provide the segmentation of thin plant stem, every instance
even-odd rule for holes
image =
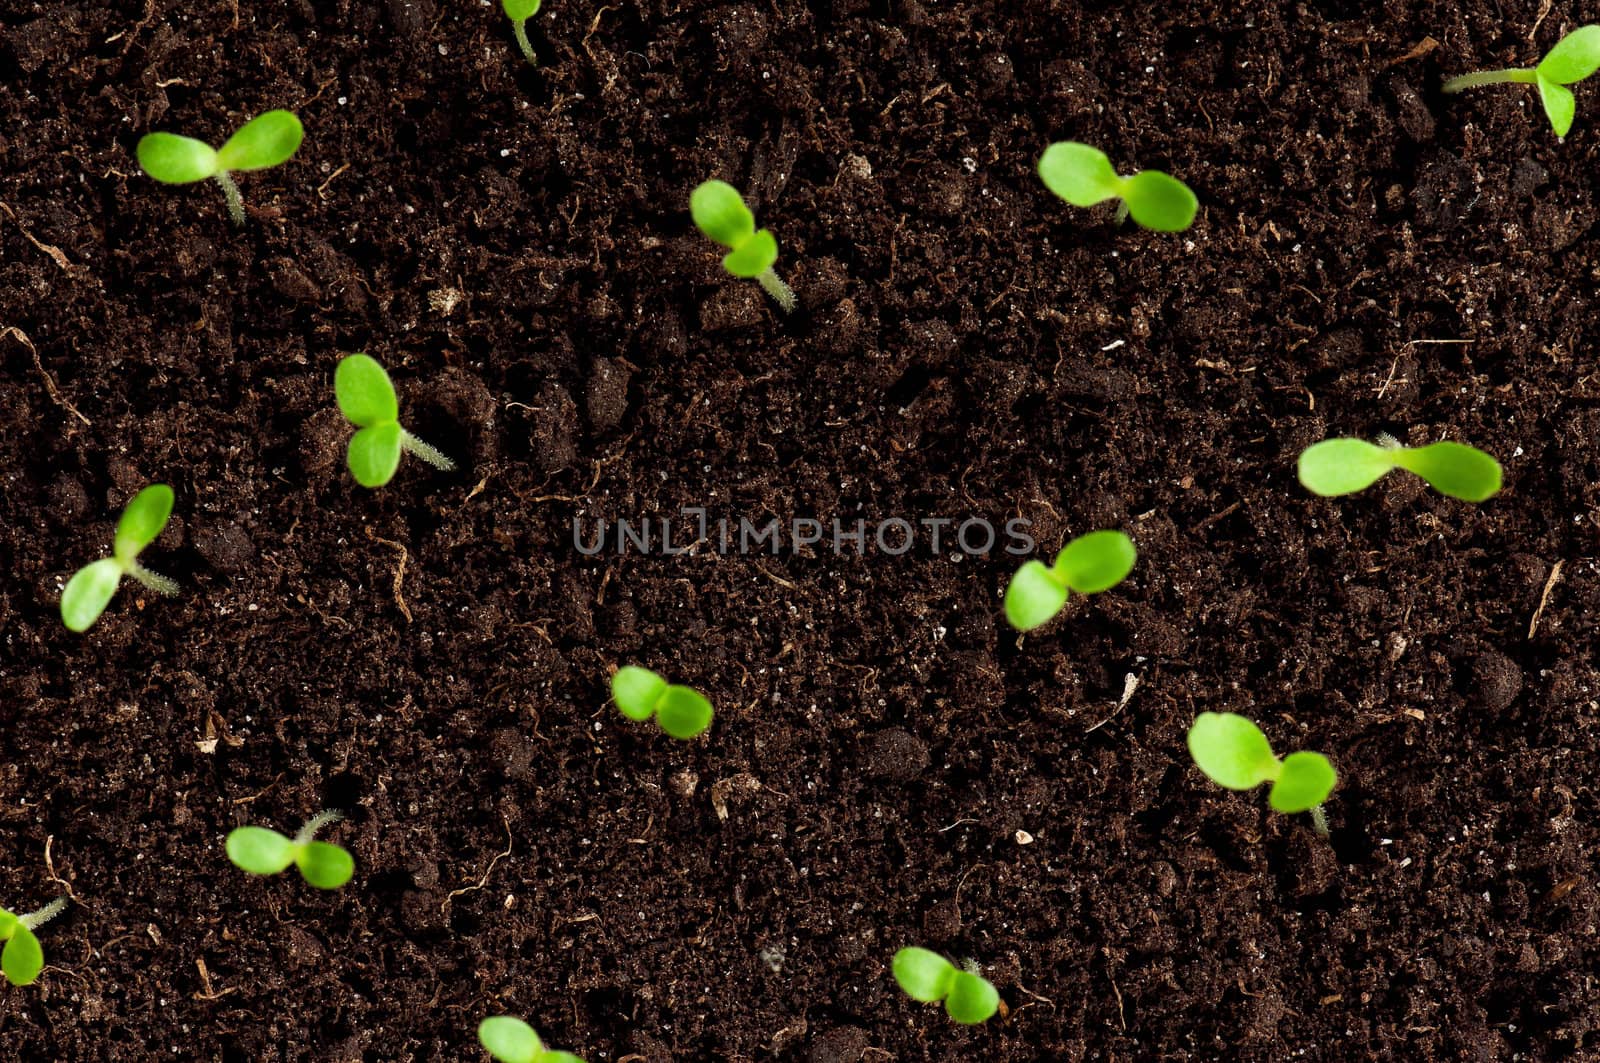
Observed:
[[[514,36],[521,50],[531,65],[537,65],[537,60],[525,29],[526,21],[513,21]]]
[[[1330,827],[1323,806],[1319,805],[1313,807],[1310,811],[1314,829],[1318,836],[1325,840],[1330,839]]]
[[[228,171],[222,171],[215,174],[215,179],[222,188],[225,194],[230,215],[236,225],[243,225],[245,221],[245,213],[242,198],[238,188]]]
[[[131,562],[126,572],[144,586],[153,591],[168,597],[177,595],[180,589],[179,585],[173,580],[143,567],[136,562]]]
[[[1129,215],[1129,207],[1126,201],[1119,201],[1115,214],[1114,223],[1119,226],[1126,221]]]
[[[797,308],[797,299],[792,289],[769,267],[756,278],[765,291],[777,302],[785,313],[791,313]]]
[[[401,446],[404,451],[412,454],[441,471],[448,472],[454,471],[456,467],[455,463],[440,451],[406,431],[402,429],[400,439]]]
[[[294,839],[294,844],[298,847],[303,847],[309,844],[320,829],[343,819],[343,812],[331,809],[321,812],[304,824]]]
[[[54,918],[64,910],[68,903],[68,898],[60,897],[36,911],[18,917],[18,922],[25,928],[31,931]]]
[[[1519,69],[1511,68],[1499,70],[1470,73],[1447,80],[1442,86],[1442,91],[1446,93],[1455,93],[1471,88],[1495,84],[1511,83],[1536,84],[1536,73],[1534,68]]]

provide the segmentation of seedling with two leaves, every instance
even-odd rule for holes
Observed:
[[[1179,232],[1191,227],[1198,210],[1198,198],[1184,183],[1161,171],[1151,170],[1139,171],[1126,178],[1119,176],[1106,154],[1085,144],[1067,141],[1049,145],[1038,163],[1039,176],[1050,191],[1073,206],[1091,207],[1112,199],[1119,200],[1117,222],[1129,216],[1143,228],[1163,232]]]
[[[1233,713],[1202,712],[1189,730],[1186,743],[1196,764],[1206,776],[1222,787],[1243,792],[1271,782],[1268,799],[1271,809],[1286,814],[1311,812],[1316,832],[1325,839],[1330,833],[1322,807],[1337,782],[1337,774],[1327,757],[1317,752],[1299,751],[1279,760],[1263,732],[1249,719]]]
[[[514,36],[521,50],[530,64],[537,65],[536,57],[526,32],[526,23],[539,11],[543,0],[502,0],[503,12],[512,21]]]
[[[1576,106],[1574,94],[1566,86],[1582,81],[1600,69],[1600,25],[1585,25],[1564,36],[1535,67],[1515,68],[1470,73],[1447,80],[1441,88],[1446,93],[1457,93],[1469,88],[1506,83],[1531,84],[1536,87],[1546,115],[1558,137],[1565,137],[1573,124]]]
[[[568,1052],[547,1050],[535,1030],[523,1020],[509,1016],[495,1016],[483,1019],[478,1029],[478,1036],[481,1044],[493,1058],[501,1063],[585,1063],[580,1057]]]
[[[197,139],[164,132],[150,133],[140,139],[135,153],[142,169],[153,178],[166,184],[187,184],[210,178],[215,179],[224,191],[230,214],[237,225],[245,222],[244,205],[232,173],[260,170],[280,165],[294,155],[303,141],[303,126],[295,114],[285,110],[272,110],[252,119],[231,136],[219,150]]]
[[[1474,447],[1446,440],[1418,448],[1403,447],[1393,436],[1381,435],[1377,444],[1354,438],[1327,439],[1304,450],[1297,461],[1298,480],[1310,491],[1321,496],[1338,496],[1361,491],[1397,467],[1416,474],[1443,495],[1475,503],[1485,501],[1501,490],[1503,469],[1493,457]]]
[[[735,277],[756,279],[785,313],[793,312],[798,304],[794,292],[778,276],[773,268],[778,255],[778,246],[775,236],[767,229],[756,229],[753,215],[733,186],[719,180],[709,180],[697,186],[690,195],[691,215],[696,225],[705,236],[730,250],[723,260],[725,270]]]
[[[709,700],[698,692],[686,686],[669,684],[658,674],[646,668],[631,665],[622,667],[611,678],[611,690],[613,699],[622,713],[629,718],[641,722],[654,718],[662,730],[671,737],[682,740],[692,739],[705,732],[712,722],[713,708]]]
[[[240,869],[258,876],[271,876],[282,872],[292,864],[296,866],[307,883],[319,889],[337,889],[350,881],[354,872],[354,861],[349,852],[338,845],[314,840],[314,835],[323,828],[344,818],[340,812],[327,810],[308,820],[293,839],[267,828],[247,826],[237,828],[228,835],[225,846],[229,860]]]
[[[6,942],[0,956],[0,969],[9,983],[18,987],[30,985],[38,978],[44,967],[43,950],[34,930],[60,913],[67,906],[67,899],[62,897],[34,912],[18,915],[0,908],[0,941]]]
[[[943,1003],[950,1018],[957,1022],[970,1025],[984,1022],[998,1011],[1000,999],[996,988],[974,970],[962,970],[934,951],[918,947],[907,947],[898,951],[893,958],[892,967],[894,978],[906,994],[923,1003]]]
[[[1107,530],[1089,533],[1068,543],[1049,567],[1037,560],[1027,561],[1013,578],[1005,593],[1004,608],[1008,621],[1019,631],[1030,631],[1049,621],[1061,611],[1072,591],[1082,594],[1098,593],[1119,584],[1130,572],[1137,558],[1137,552],[1130,538],[1121,531]]]
[[[388,484],[397,470],[402,451],[413,454],[441,471],[454,471],[455,464],[439,451],[404,429],[398,421],[398,400],[388,374],[376,360],[363,353],[355,353],[342,359],[335,371],[335,398],[344,416],[359,429],[348,443],[347,464],[357,482],[370,489]]]
[[[170,517],[174,502],[174,493],[168,485],[156,484],[144,488],[126,506],[116,528],[112,557],[97,561],[76,572],[64,588],[59,607],[65,627],[75,632],[83,632],[95,623],[111,600],[124,576],[131,576],[151,590],[166,596],[174,595],[179,590],[176,583],[143,567],[137,560],[140,553],[160,535]]]

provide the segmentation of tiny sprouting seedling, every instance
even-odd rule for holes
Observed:
[[[1015,629],[1025,632],[1043,625],[1059,613],[1072,591],[1082,594],[1099,593],[1117,585],[1129,574],[1138,556],[1132,540],[1121,531],[1105,530],[1089,533],[1070,542],[1061,550],[1050,567],[1037,560],[1027,561],[1012,579],[1005,594],[1004,607],[1007,618]]]
[[[1254,722],[1235,713],[1201,712],[1188,732],[1187,745],[1196,764],[1205,775],[1220,786],[1245,792],[1270,781],[1269,804],[1273,810],[1287,814],[1311,812],[1316,832],[1325,839],[1330,833],[1322,807],[1337,782],[1337,774],[1327,756],[1306,750],[1293,753],[1280,760],[1272,751],[1269,741]]]
[[[502,0],[502,5],[505,15],[512,21],[514,36],[521,50],[530,64],[537,65],[536,57],[526,32],[526,22],[538,12],[543,0]]]
[[[1060,142],[1049,145],[1038,163],[1039,176],[1050,191],[1074,206],[1091,207],[1111,199],[1120,200],[1117,217],[1119,223],[1128,216],[1145,229],[1163,232],[1179,232],[1191,227],[1198,209],[1198,201],[1194,193],[1182,182],[1161,171],[1143,170],[1125,178],[1118,175],[1108,156],[1099,150],[1078,142]]]
[[[217,181],[225,193],[230,214],[236,224],[243,224],[245,217],[243,202],[231,173],[266,169],[282,164],[295,154],[303,140],[303,126],[295,114],[285,110],[272,110],[252,119],[233,134],[219,150],[197,139],[163,132],[150,133],[141,138],[136,148],[136,155],[142,169],[153,178],[166,184],[187,184],[211,178]]]
[[[1419,476],[1443,495],[1471,502],[1482,502],[1499,492],[1502,484],[1502,466],[1489,454],[1465,444],[1444,441],[1416,448],[1403,447],[1395,438],[1384,433],[1377,444],[1354,438],[1327,439],[1303,450],[1297,462],[1298,479],[1309,491],[1322,496],[1338,496],[1363,490],[1395,468],[1402,468]]]
[[[730,250],[723,260],[724,269],[736,277],[756,279],[786,313],[793,312],[797,304],[793,290],[778,277],[773,268],[778,255],[778,243],[769,229],[756,229],[753,215],[733,186],[719,180],[709,180],[696,187],[691,194],[690,207],[694,223],[705,236]]]
[[[292,864],[296,865],[307,883],[321,889],[337,889],[350,881],[354,872],[354,861],[349,852],[336,844],[312,840],[319,829],[343,819],[341,812],[327,810],[308,820],[293,839],[267,828],[248,826],[236,828],[227,836],[225,847],[229,860],[242,870],[260,876],[276,875]]]
[[[21,916],[0,908],[0,940],[6,943],[0,955],[0,970],[13,986],[26,986],[32,984],[39,976],[44,966],[43,948],[33,930],[57,916],[67,906],[67,898],[63,897],[55,900],[39,910]]]
[[[533,1028],[521,1019],[509,1016],[486,1017],[479,1025],[478,1034],[481,1045],[495,1059],[504,1063],[585,1063],[580,1057],[568,1052],[547,1050]]]
[[[974,964],[966,970],[959,968],[937,953],[920,947],[907,947],[899,950],[892,959],[893,976],[904,992],[915,1000],[926,1003],[943,1003],[950,1018],[957,1022],[970,1025],[984,1022],[995,1014],[999,1007],[1000,997],[994,986],[978,974]]]
[[[411,453],[441,471],[454,471],[455,464],[439,451],[402,428],[398,420],[398,400],[388,374],[376,360],[362,352],[344,357],[337,366],[334,381],[337,402],[344,416],[359,428],[348,443],[347,464],[357,482],[370,489],[388,484],[397,470],[402,451]]]
[[[77,571],[63,589],[60,606],[62,620],[69,630],[82,633],[95,623],[109,603],[124,576],[131,576],[153,591],[168,596],[176,594],[179,588],[175,582],[143,567],[137,560],[139,554],[160,535],[170,516],[174,502],[174,493],[168,485],[156,484],[142,489],[126,506],[116,527],[112,557],[97,561]]]
[[[658,674],[646,668],[631,665],[620,668],[611,678],[611,694],[621,712],[631,719],[642,722],[654,717],[661,729],[671,737],[683,740],[692,739],[705,732],[712,722],[713,708],[709,700],[698,692],[686,686],[669,684]]]
[[[1566,137],[1575,118],[1575,96],[1566,86],[1584,80],[1600,69],[1600,25],[1585,25],[1566,35],[1533,68],[1514,68],[1470,73],[1447,80],[1441,88],[1446,93],[1457,93],[1469,88],[1506,83],[1535,84],[1547,116],[1558,137]]]

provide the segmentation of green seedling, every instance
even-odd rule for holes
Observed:
[[[482,1047],[499,1063],[585,1063],[580,1057],[568,1052],[547,1050],[533,1028],[521,1019],[508,1016],[496,1016],[483,1019],[479,1026],[478,1035]]]
[[[995,1014],[999,1007],[1000,997],[994,986],[978,974],[974,963],[966,970],[960,969],[939,954],[920,947],[907,947],[898,951],[893,958],[892,967],[894,978],[906,994],[923,1003],[943,1003],[950,1018],[957,1022],[970,1025],[984,1022]]]
[[[502,0],[502,6],[505,14],[512,22],[515,39],[530,65],[537,65],[536,57],[526,32],[526,22],[538,12],[543,0]]]
[[[1305,751],[1295,752],[1280,760],[1273,752],[1266,737],[1253,721],[1234,713],[1200,713],[1187,735],[1187,746],[1197,766],[1210,780],[1228,789],[1246,791],[1270,781],[1269,806],[1276,811],[1287,814],[1311,812],[1316,832],[1325,838],[1330,834],[1322,806],[1337,783],[1337,772],[1323,754]]]
[[[1074,206],[1091,207],[1112,199],[1120,200],[1117,216],[1118,223],[1128,216],[1145,229],[1163,232],[1179,232],[1191,227],[1198,209],[1198,201],[1194,193],[1182,182],[1163,172],[1152,170],[1139,171],[1126,178],[1119,176],[1107,155],[1087,145],[1075,142],[1059,142],[1049,146],[1039,161],[1038,172],[1043,182],[1054,194]]]
[[[778,255],[778,243],[769,229],[756,229],[753,215],[733,186],[719,180],[709,180],[697,186],[691,194],[690,209],[695,224],[706,237],[730,250],[723,260],[724,267],[732,276],[755,279],[786,313],[793,312],[797,305],[795,294],[777,275],[773,268]]]
[[[1061,550],[1050,567],[1037,560],[1027,561],[1013,578],[1005,593],[1004,607],[1007,618],[1015,629],[1026,632],[1045,624],[1060,612],[1072,591],[1082,594],[1099,593],[1117,585],[1129,574],[1137,558],[1137,552],[1131,539],[1120,531],[1106,530],[1089,533],[1070,542]]]
[[[13,986],[27,986],[37,980],[44,966],[44,957],[42,947],[34,932],[39,926],[57,916],[67,906],[67,899],[62,897],[34,912],[18,915],[0,908],[0,941],[6,942],[0,956],[0,970]]]
[[[344,357],[335,369],[335,395],[341,411],[358,429],[348,444],[347,464],[356,481],[369,489],[386,485],[396,473],[402,452],[413,454],[441,471],[454,471],[455,464],[440,452],[402,428],[398,420],[398,401],[388,374],[376,360],[361,352]]]
[[[277,875],[294,863],[308,884],[320,889],[336,889],[348,883],[354,874],[354,861],[349,852],[338,845],[313,840],[318,830],[343,818],[340,812],[330,810],[319,813],[305,824],[293,839],[266,828],[246,826],[235,829],[227,837],[225,847],[229,859],[234,865],[251,874],[262,876]]]
[[[243,224],[245,217],[243,202],[231,173],[267,169],[284,163],[299,149],[303,139],[303,126],[295,114],[284,110],[272,110],[252,119],[232,135],[219,150],[197,139],[163,132],[150,133],[141,138],[135,150],[141,168],[152,178],[167,184],[187,184],[210,178],[215,179],[224,191],[230,214],[236,224]]]
[[[611,694],[620,711],[629,718],[641,722],[654,718],[661,729],[671,737],[683,740],[692,739],[705,732],[712,722],[713,708],[709,700],[692,688],[669,684],[658,674],[648,669],[631,665],[620,668],[611,678]]]
[[[1377,444],[1354,438],[1329,439],[1313,445],[1300,454],[1297,464],[1298,480],[1312,493],[1326,497],[1350,494],[1364,489],[1397,467],[1419,475],[1441,494],[1470,502],[1483,502],[1500,491],[1503,471],[1497,461],[1485,452],[1460,443],[1444,441],[1417,448],[1402,447],[1395,438],[1384,433]]]
[[[116,527],[112,557],[97,561],[77,571],[63,589],[60,606],[62,620],[69,630],[82,633],[95,623],[109,603],[124,576],[130,576],[151,590],[166,596],[175,595],[179,589],[175,582],[143,567],[137,560],[139,554],[160,535],[170,516],[174,502],[173,490],[163,483],[145,487],[126,506]]]
[[[1585,25],[1566,35],[1533,68],[1516,68],[1470,73],[1447,80],[1441,88],[1446,93],[1457,93],[1469,88],[1506,83],[1533,84],[1538,92],[1545,112],[1558,137],[1565,137],[1571,128],[1575,115],[1575,96],[1566,86],[1584,80],[1600,69],[1600,25]]]

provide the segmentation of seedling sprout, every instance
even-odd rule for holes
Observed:
[[[1105,530],[1090,533],[1069,542],[1059,553],[1051,567],[1037,560],[1027,561],[1013,578],[1006,591],[1004,605],[1007,618],[1015,629],[1026,632],[1043,625],[1059,613],[1072,591],[1082,594],[1098,593],[1115,586],[1129,574],[1136,560],[1137,552],[1130,538],[1121,531]]]
[[[690,207],[695,224],[705,236],[730,249],[723,261],[724,268],[735,277],[756,279],[786,313],[793,312],[797,305],[795,294],[777,275],[773,268],[778,255],[778,243],[769,229],[756,229],[753,215],[733,186],[719,180],[709,180],[697,186],[691,194]]]
[[[109,603],[124,576],[131,576],[153,591],[170,597],[179,591],[176,583],[143,567],[137,560],[139,554],[160,535],[170,516],[174,502],[173,490],[163,483],[145,487],[126,506],[116,527],[112,557],[97,561],[75,572],[64,588],[60,605],[62,620],[69,630],[82,633],[95,623]]]
[[[57,916],[67,906],[67,899],[62,897],[34,912],[18,915],[0,908],[0,940],[6,943],[0,955],[0,970],[11,984],[18,987],[30,985],[38,978],[44,966],[43,948],[33,930]]]
[[[1457,93],[1469,88],[1506,83],[1531,84],[1537,88],[1545,113],[1558,137],[1565,137],[1571,128],[1575,115],[1575,96],[1566,86],[1584,80],[1600,69],[1600,25],[1585,25],[1566,35],[1533,68],[1514,68],[1470,73],[1447,80],[1441,88],[1446,93]]]
[[[1111,199],[1120,199],[1117,222],[1128,216],[1145,229],[1163,232],[1179,232],[1191,227],[1198,209],[1198,199],[1184,183],[1163,172],[1152,170],[1139,171],[1126,178],[1119,176],[1106,154],[1085,144],[1068,141],[1049,145],[1038,163],[1039,176],[1050,191],[1074,206],[1091,207]]]
[[[547,1050],[533,1028],[521,1019],[509,1016],[495,1016],[484,1019],[479,1025],[478,1036],[481,1044],[493,1058],[501,1063],[585,1063],[580,1057],[568,1052]]]
[[[150,133],[141,138],[135,150],[141,168],[152,178],[167,184],[187,184],[213,177],[222,188],[234,223],[242,225],[245,219],[243,201],[231,173],[259,170],[280,165],[294,155],[303,141],[303,126],[295,114],[285,110],[272,110],[252,119],[232,135],[220,149],[214,149],[204,142],[193,138],[162,132]]]
[[[642,722],[654,718],[661,729],[671,737],[682,740],[695,738],[707,730],[713,719],[713,708],[709,700],[688,686],[668,684],[659,674],[645,668],[631,665],[620,668],[611,678],[611,694],[621,712],[630,719]]]
[[[502,0],[502,6],[505,14],[511,20],[516,41],[530,64],[537,65],[536,57],[526,32],[526,22],[538,12],[543,0]]]
[[[1316,832],[1325,839],[1330,833],[1322,806],[1337,783],[1337,773],[1327,758],[1318,752],[1298,751],[1279,761],[1265,735],[1252,721],[1235,713],[1201,712],[1188,733],[1187,744],[1195,763],[1210,780],[1228,789],[1246,791],[1270,781],[1269,806],[1276,811],[1287,814],[1311,812]]]
[[[1483,502],[1497,493],[1502,485],[1502,468],[1494,458],[1479,449],[1459,443],[1443,441],[1417,448],[1403,447],[1393,436],[1381,435],[1377,444],[1354,438],[1327,439],[1304,450],[1296,463],[1299,480],[1309,491],[1322,496],[1337,496],[1361,491],[1397,467],[1420,476],[1443,495],[1471,502]]]
[[[914,999],[926,1003],[943,1003],[950,1018],[957,1022],[970,1025],[984,1022],[997,1012],[1000,999],[996,988],[973,969],[965,970],[957,967],[938,953],[919,947],[906,947],[895,954],[892,964],[893,975],[902,990]]]
[[[258,876],[277,875],[294,863],[308,884],[320,889],[337,889],[350,881],[354,872],[354,861],[348,851],[338,845],[313,840],[318,830],[343,818],[340,812],[327,810],[308,820],[293,839],[267,828],[247,826],[237,828],[228,835],[225,846],[229,860],[242,870]]]
[[[369,489],[386,485],[396,473],[402,452],[409,452],[442,471],[454,471],[455,464],[439,451],[402,428],[398,420],[398,401],[388,374],[376,360],[363,353],[355,353],[342,359],[336,369],[335,390],[338,405],[347,419],[359,428],[348,443],[347,464],[356,481]]]

